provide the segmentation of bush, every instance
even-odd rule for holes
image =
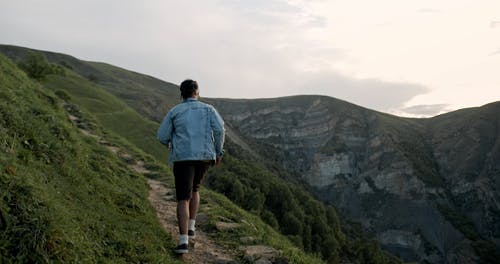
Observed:
[[[43,54],[38,52],[29,52],[25,58],[18,65],[29,77],[38,80],[43,80],[47,75],[51,74],[55,74],[64,75],[65,73],[64,69],[59,65],[49,63]]]

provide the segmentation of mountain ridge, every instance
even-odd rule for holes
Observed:
[[[243,242],[238,242],[242,234],[254,234],[254,243],[265,242],[280,250],[281,254],[294,263],[322,263],[318,256],[322,257],[324,261],[336,262],[369,261],[375,263],[398,263],[397,259],[389,256],[378,248],[377,244],[362,235],[359,231],[353,230],[349,233],[353,240],[346,242],[338,222],[331,222],[327,225],[327,219],[336,219],[335,211],[324,206],[313,199],[307,193],[297,189],[304,201],[314,207],[316,218],[307,218],[308,222],[304,224],[315,236],[303,239],[296,236],[283,236],[276,232],[288,229],[286,225],[282,228],[278,226],[271,227],[263,225],[260,219],[259,211],[253,211],[253,215],[243,211],[223,197],[207,192],[204,197],[209,200],[210,210],[216,214],[212,217],[223,219],[227,221],[243,221],[238,231],[221,231],[213,233],[215,219],[210,219],[207,228],[223,244],[231,248]],[[42,87],[69,101],[77,107],[81,109],[84,114],[92,117],[92,122],[88,124],[76,123],[80,126],[95,128],[95,126],[105,129],[102,133],[129,147],[144,151],[159,145],[152,145],[150,140],[155,138],[155,129],[151,129],[150,125],[159,124],[138,117],[135,112],[124,106],[122,101],[104,89],[105,85],[88,76],[81,76],[72,69],[64,65],[64,61],[57,61],[56,64],[65,67],[64,71],[50,72],[37,81]],[[254,171],[254,164],[232,160],[229,150],[224,163],[225,169],[248,167],[250,171]],[[297,205],[299,200],[292,196],[290,200],[294,211],[287,215],[288,219],[292,221],[304,216],[303,208]],[[291,185],[286,184],[262,168],[263,173],[274,180],[285,194],[290,194]],[[308,253],[315,252],[316,256],[305,254],[302,246],[303,240],[308,249]],[[149,170],[157,170],[162,167],[151,164],[145,167]],[[264,201],[259,199],[254,205],[261,209]],[[267,211],[266,215],[276,223],[275,215]],[[116,83],[106,88],[116,92]],[[250,194],[264,195],[257,190],[253,190]],[[156,155],[156,159],[164,161],[163,155]],[[155,173],[147,177],[160,177],[159,172]],[[302,230],[302,223],[298,223],[295,227]],[[148,131],[135,128],[144,126]],[[30,65],[37,69],[40,65],[36,64]],[[265,178],[260,180],[261,184],[267,182]],[[273,198],[274,193],[269,193],[268,198]],[[120,122],[128,125],[124,127],[116,122]],[[281,203],[273,204],[281,209]],[[216,176],[226,177],[227,175],[218,174]],[[231,141],[226,145],[231,149]],[[45,65],[51,68],[55,65]],[[27,74],[31,73],[28,67]]]
[[[498,253],[498,198],[499,181],[495,177],[500,171],[495,161],[499,160],[498,125],[498,101],[484,106],[459,110],[429,118],[405,118],[375,111],[331,97],[305,95],[279,98],[249,99],[231,99],[201,98],[216,107],[226,120],[232,134],[237,136],[244,149],[252,150],[266,166],[282,175],[302,183],[325,203],[334,205],[347,215],[358,221],[381,241],[385,248],[409,261],[418,261],[459,263],[466,260],[476,262],[495,263],[495,257]],[[177,85],[143,87],[151,84],[143,84],[133,87],[129,92],[126,88],[118,89],[119,79],[93,78],[87,75],[86,79],[110,86],[103,86],[107,91],[122,99],[139,113],[158,122],[169,107],[179,102]],[[112,76],[126,70],[105,64],[99,66]],[[459,154],[471,149],[472,159]],[[140,100],[130,100],[137,96],[137,92],[142,92]],[[477,169],[485,173],[476,174]],[[456,120],[462,122],[456,126]],[[477,186],[481,192],[472,187]]]
[[[457,261],[463,252],[480,251],[476,246],[462,245],[461,252],[454,253],[438,245],[451,240],[458,244],[483,237],[496,242],[495,235],[490,236],[490,231],[498,230],[498,196],[495,191],[499,184],[495,176],[499,175],[496,161],[500,160],[498,153],[498,102],[425,119],[403,118],[358,108],[345,109],[316,105],[313,111],[310,104],[299,109],[284,111],[275,111],[276,103],[265,108],[258,105],[233,107],[230,101],[221,100],[213,102],[233,127],[239,130],[242,135],[256,140],[258,146],[270,146],[263,153],[274,151],[267,158],[279,156],[278,161],[284,167],[299,173],[309,186],[320,193],[319,198],[349,211],[348,215],[362,222],[368,229],[372,228],[387,246],[395,241],[398,246],[411,250],[394,249],[392,253],[407,254],[404,259],[413,260],[423,258],[430,262]],[[299,129],[308,115],[317,117],[315,131],[306,132],[309,126],[304,126],[305,135],[293,137],[294,130]],[[477,148],[475,162],[471,162],[466,156],[455,154],[459,159],[450,161],[449,149],[455,148],[455,153],[462,153],[468,147]],[[407,214],[406,220],[399,221],[394,228],[381,222],[377,223],[378,214],[388,214],[390,219],[405,219],[402,215],[394,215],[391,211]],[[445,239],[432,238],[438,230],[429,229],[431,219],[438,223],[445,223],[442,227],[450,237]],[[480,179],[463,180],[465,173],[470,175],[487,167],[492,169]],[[488,199],[483,201],[471,187],[479,182],[486,181],[490,184],[479,184]],[[435,255],[426,254],[422,244],[437,245]],[[487,208],[471,207],[463,208],[460,204],[479,204],[484,201]],[[487,164],[481,167],[478,162],[488,155]],[[370,205],[373,200],[383,201],[384,206]],[[473,193],[464,198],[463,188]],[[462,139],[457,131],[465,132],[466,137]],[[429,215],[416,222],[416,216]],[[413,243],[402,242],[404,237]],[[409,206],[414,212],[407,211]],[[451,189],[447,187],[457,185]],[[447,172],[444,167],[450,168]]]

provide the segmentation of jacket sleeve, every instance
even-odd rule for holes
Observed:
[[[216,155],[217,157],[221,157],[224,153],[223,147],[225,138],[225,133],[224,122],[220,115],[218,113],[214,108],[211,109],[213,109],[211,117],[211,128],[213,133],[214,139],[214,143]]]
[[[157,137],[161,144],[168,145],[171,140],[171,137],[173,128],[172,119],[172,115],[170,111],[164,118],[157,132]]]

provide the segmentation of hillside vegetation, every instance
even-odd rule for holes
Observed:
[[[294,263],[312,263],[320,261],[313,257],[305,255],[304,251],[312,253],[331,263],[346,261],[357,263],[384,263],[397,261],[382,251],[376,242],[365,237],[359,229],[354,228],[339,217],[334,209],[317,201],[309,194],[293,183],[288,183],[262,166],[253,163],[242,150],[228,141],[228,152],[222,166],[212,171],[207,180],[208,186],[230,198],[232,202],[209,190],[202,190],[207,193],[202,202],[215,209],[209,213],[212,220],[222,216],[237,221],[247,219],[256,224],[254,228],[243,228],[235,233],[216,232],[213,236],[229,247],[238,248],[239,237],[250,234],[262,242],[282,250],[287,259]],[[61,60],[58,64],[65,67],[64,74],[56,73],[47,74],[41,81],[44,86],[81,107],[83,112],[93,116],[97,125],[104,127],[104,133],[109,130],[109,136],[118,135],[132,143],[141,150],[154,156],[157,160],[162,162],[166,160],[165,150],[157,143],[154,137],[158,124],[139,115],[127,105],[115,96],[129,96],[131,91],[119,91],[117,84],[123,81],[117,78],[122,75],[131,78],[135,73],[126,74],[124,70],[105,64],[89,63],[84,66],[86,72],[99,72],[99,75],[84,77],[78,73],[83,71],[76,68],[76,62]],[[149,176],[169,181],[161,170]],[[238,208],[232,201],[251,212],[250,214]],[[170,103],[179,101],[177,96],[169,99]],[[102,70],[92,69],[96,65],[101,65]],[[260,217],[273,228],[263,224]],[[64,55],[50,55],[61,59]],[[140,104],[132,105],[140,109]],[[112,88],[106,87],[113,82]],[[277,231],[288,237],[282,237]],[[112,95],[109,91],[117,93]]]
[[[1,157],[1,181],[0,228],[3,232],[0,237],[0,262],[71,262],[174,263],[178,261],[171,254],[174,243],[171,237],[162,231],[147,200],[147,189],[144,176],[127,168],[130,159],[139,159],[145,162],[148,172],[146,176],[160,180],[172,186],[171,172],[161,163],[166,159],[165,150],[150,153],[156,157],[150,156],[143,151],[161,146],[153,140],[158,125],[143,118],[107,92],[68,69],[56,72],[48,71],[36,78],[41,83],[33,82],[8,59],[1,57],[2,66],[0,82],[4,88],[0,94],[3,99],[0,110],[2,121],[2,152],[9,154]],[[208,221],[203,228],[228,249],[238,252],[241,237],[255,237],[254,243],[262,243],[280,250],[282,259],[292,263],[323,263],[319,258],[305,254],[284,237],[264,223],[257,217],[239,208],[225,197],[208,190],[203,190],[203,213],[208,216]],[[75,115],[86,122],[78,123],[78,127],[104,138],[111,144],[127,151],[133,156],[122,160],[97,142],[95,138],[81,133],[69,121],[68,114]],[[249,224],[241,225],[237,230],[219,231],[214,226],[222,219]],[[43,60],[42,64],[51,68],[58,66]],[[113,118],[125,124],[121,127],[116,125]],[[240,252],[235,255],[243,258]]]
[[[258,163],[251,156],[238,146],[228,141],[227,154],[222,165],[209,172],[207,184],[210,188],[224,194],[235,203],[259,216],[267,223],[286,236],[298,247],[307,252],[317,254],[329,263],[338,263],[344,261],[359,263],[399,263],[397,259],[382,251],[378,243],[367,236],[358,228],[338,216],[335,209],[316,200],[307,192],[298,185],[288,182],[277,176]]]
[[[173,245],[171,238],[163,232],[147,199],[147,188],[143,176],[127,168],[126,163],[91,138],[83,135],[72,125],[58,98],[54,94],[31,80],[9,60],[0,55],[0,182],[0,263],[19,262],[33,263],[50,262],[85,262],[89,263],[106,262],[126,263],[137,262],[175,262],[170,253]]]
[[[216,107],[225,120],[228,130],[227,154],[222,165],[212,170],[205,183],[207,187],[224,195],[258,219],[264,220],[275,231],[287,237],[276,235],[281,245],[293,243],[299,253],[308,252],[330,262],[384,262],[393,260],[379,249],[379,245],[362,234],[363,227],[379,240],[383,248],[406,261],[437,263],[472,262],[498,263],[500,215],[498,205],[500,142],[500,101],[480,107],[461,110],[428,119],[403,118],[373,111],[332,97],[306,95],[263,99],[243,99],[201,98]],[[151,162],[165,163],[166,150],[155,141],[156,128],[168,109],[179,102],[178,86],[151,77],[103,63],[82,61],[64,54],[36,51],[33,57],[27,48],[0,45],[0,51],[18,63],[21,68],[47,88],[81,109],[97,128],[102,127],[102,133],[142,153],[151,153]],[[207,191],[206,200],[208,207],[227,215],[227,219],[236,220],[244,214],[230,215],[236,206],[229,201],[215,204],[217,194]],[[219,241],[233,248],[240,242],[229,235]],[[167,174],[163,165],[158,165],[151,178]],[[257,227],[259,238],[270,232]],[[362,225],[352,224],[348,219],[353,219]],[[285,252],[293,247],[283,246]]]

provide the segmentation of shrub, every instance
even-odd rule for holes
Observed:
[[[64,69],[59,65],[49,63],[43,54],[38,52],[29,52],[25,58],[18,65],[29,77],[38,80],[43,80],[47,75],[51,74],[55,74],[64,75]]]

